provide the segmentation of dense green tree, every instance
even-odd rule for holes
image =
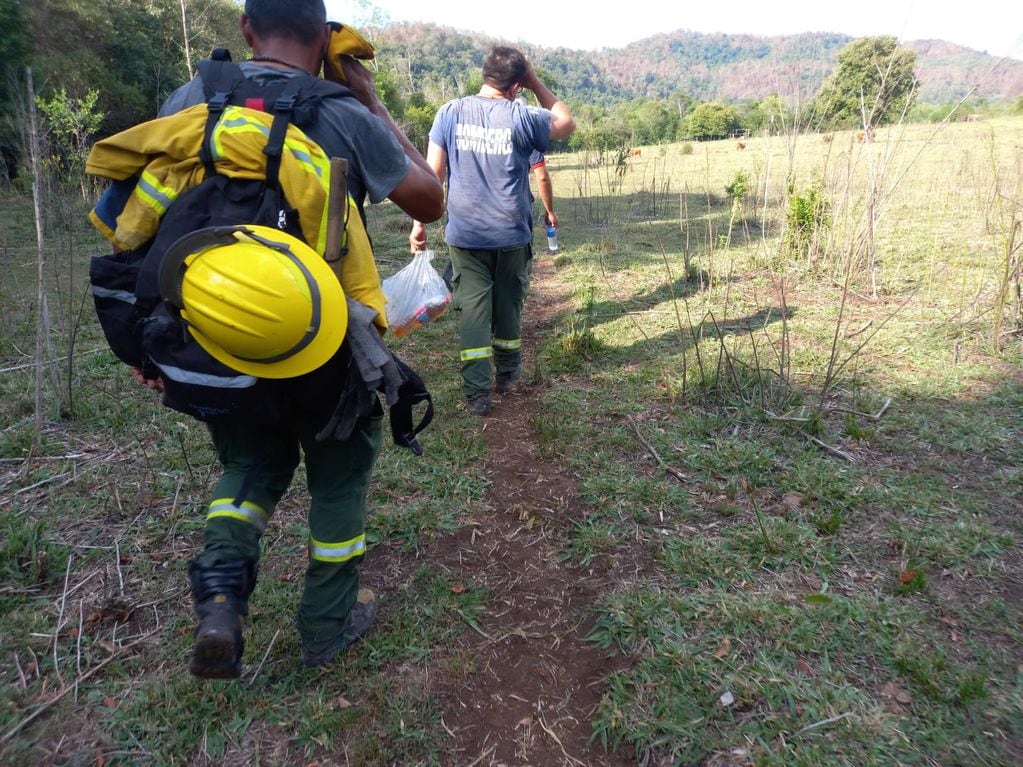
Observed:
[[[633,128],[633,124],[630,118],[632,110],[631,106],[627,104],[619,104],[610,110],[600,123],[600,131],[613,139],[613,146],[633,145],[636,143]]]
[[[425,155],[427,151],[429,132],[432,126],[437,110],[434,106],[427,104],[420,105],[409,105],[401,122],[402,127],[411,142]]]
[[[739,124],[738,131],[747,135],[756,134],[760,134],[769,122],[761,108],[761,103],[754,101],[752,102],[744,102],[736,106],[736,111]]]
[[[691,113],[697,103],[691,95],[677,90],[666,99],[666,103],[675,113],[680,124],[686,116]]]
[[[596,105],[590,104],[581,104],[573,107],[573,115],[577,127],[567,141],[568,148],[572,150],[581,150],[602,151],[616,145],[616,140],[600,126],[604,123],[606,116],[606,110]]]
[[[639,41],[624,47],[590,51],[520,45],[534,62],[554,73],[561,85],[560,91],[573,108],[582,102],[607,108],[634,98],[675,100],[679,93],[698,101],[740,98],[762,99],[773,91],[782,92],[787,101],[806,103],[805,94],[815,94],[836,64],[837,54],[854,39],[846,35],[809,33],[765,39],[750,35],[708,35],[678,31]],[[498,41],[481,33],[457,31],[420,22],[403,22],[365,31],[372,35],[382,61],[390,62],[396,53],[411,66],[398,68],[413,89],[423,90],[435,104],[457,95],[454,88],[468,72],[477,70],[487,49]],[[939,101],[958,100],[980,80],[1000,98],[1016,98],[1019,94],[1019,62],[1006,62],[989,72],[995,60],[980,53],[964,51],[951,60],[944,46],[920,47],[916,66],[925,89],[920,98]],[[692,109],[681,102],[683,118]]]
[[[737,112],[732,106],[718,102],[707,102],[698,105],[693,111],[688,120],[688,131],[690,136],[695,139],[701,140],[725,138],[739,128],[739,120]]]
[[[3,52],[3,68],[19,67],[24,64],[30,46],[29,31],[23,5],[21,0],[0,0],[0,48]],[[6,82],[0,82],[0,95],[5,94],[7,86]]]
[[[609,151],[622,145],[622,139],[610,131],[607,127],[602,125],[577,128],[571,135],[567,141],[566,148],[573,151],[588,150],[600,153]]]
[[[374,74],[376,90],[388,110],[396,120],[400,120],[406,111],[406,101],[402,94],[400,85],[393,70],[389,69],[379,69]]]
[[[793,112],[777,94],[772,94],[759,101],[745,102],[736,106],[741,129],[750,134],[764,134],[777,135],[791,131],[800,127]]]
[[[634,144],[649,145],[674,140],[678,119],[667,103],[663,101],[646,101],[638,104],[629,116],[633,131]]]
[[[763,127],[773,134],[782,133],[792,129],[794,122],[793,112],[778,94],[771,94],[763,99],[759,104],[759,111],[763,117],[764,121]]]
[[[213,47],[229,47],[240,58],[247,50],[238,27],[240,4],[237,0],[184,0],[185,21],[183,25],[181,0],[0,0],[0,48],[4,53],[0,79],[0,178],[18,165],[22,151],[17,103],[25,103],[23,95],[12,91],[26,65],[31,66],[37,94],[47,103],[90,103],[93,114],[105,116],[99,134],[106,135],[152,117],[171,90],[187,80],[191,67],[184,54],[187,47],[193,59],[207,55]]]
[[[15,91],[21,81],[19,73],[26,62],[30,44],[29,29],[21,0],[0,0],[0,50],[4,51],[0,67],[0,180],[5,180],[16,175],[19,163],[20,147],[20,130],[15,118],[17,111],[14,106],[24,99]]]
[[[98,109],[107,116],[101,132],[110,133],[152,117],[167,94],[189,78],[189,66],[186,60],[181,0],[34,0],[25,7],[31,32],[31,58],[41,94],[46,98],[64,88],[69,98],[84,98],[91,89],[99,93]],[[247,51],[238,29],[239,5],[232,0],[185,0],[190,52],[195,57],[207,56],[212,47],[229,47],[238,58]]]
[[[891,36],[877,36],[858,39],[845,47],[838,55],[838,66],[822,86],[815,100],[815,112],[822,125],[829,128],[847,128],[859,125],[869,127],[886,124],[897,120],[912,107],[916,94],[917,80],[914,71],[917,56],[912,49],[898,47],[896,38]]]
[[[474,72],[463,79],[459,96],[468,96],[477,94],[481,90],[483,83],[481,72]]]

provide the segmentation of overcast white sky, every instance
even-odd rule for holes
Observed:
[[[706,33],[750,34],[768,36],[806,32],[835,32],[852,36],[895,35],[899,40],[942,39],[995,55],[1023,59],[1023,2],[1016,0],[828,0],[768,2],[764,0],[713,0],[697,3],[683,3],[670,0],[620,0],[614,3],[603,0],[513,0],[509,2],[478,0],[380,0],[364,2],[357,0],[325,0],[329,17],[356,26],[367,23],[366,5],[384,12],[390,21],[417,20],[549,47],[560,46],[578,49],[618,48],[652,35],[681,29]]]

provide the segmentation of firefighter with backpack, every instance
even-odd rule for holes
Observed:
[[[368,482],[381,443],[383,410],[375,392],[386,390],[388,405],[418,377],[384,350],[380,336],[386,328],[383,293],[363,228],[362,205],[390,199],[416,220],[435,221],[443,214],[443,189],[435,174],[398,127],[375,92],[372,74],[351,55],[372,56],[372,49],[351,30],[327,23],[323,0],[246,0],[239,24],[253,55],[247,62],[204,62],[198,77],[175,91],[162,106],[159,119],[95,145],[89,171],[115,181],[93,212],[93,221],[123,252],[93,266],[93,292],[108,341],[142,384],[164,392],[164,403],[207,422],[222,470],[206,515],[203,549],[190,564],[189,575],[197,620],[189,669],[198,678],[238,678],[243,649],[242,622],[256,581],[262,533],[304,454],[310,497],[308,563],[296,620],[305,665],[325,664],[367,631],[377,615],[375,595],[360,586]],[[322,162],[330,157],[347,159],[348,202],[343,211],[314,208],[328,201]],[[184,136],[155,147],[142,146],[164,120],[188,120],[191,110],[200,111],[197,158]],[[231,142],[261,138],[265,180],[230,165]],[[344,215],[347,235],[339,253],[324,253],[322,233],[329,215]],[[344,88],[316,77],[325,63],[327,73],[344,78]],[[234,118],[247,120],[250,128],[230,136]],[[139,225],[154,214],[159,222],[155,234]],[[105,320],[104,306],[117,304],[122,314]],[[209,365],[197,372],[188,365],[199,354]],[[123,270],[106,283],[99,272],[114,268]],[[330,263],[340,257],[340,283]],[[234,220],[257,208],[254,220]],[[113,340],[120,330],[127,339],[121,347]],[[167,155],[182,146],[181,158]]]

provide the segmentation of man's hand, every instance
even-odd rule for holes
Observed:
[[[527,61],[528,68],[519,84],[534,93],[540,106],[552,112],[550,139],[556,139],[566,138],[575,130],[575,122],[566,104],[551,92],[538,77],[531,63]]]
[[[133,377],[139,383],[154,391],[163,392],[164,388],[162,378],[149,379],[145,377],[142,371],[139,367],[132,366],[130,369]]]
[[[559,220],[556,214],[552,211],[547,212],[545,216],[548,223],[556,228],[559,226]]]
[[[374,85],[375,79],[372,71],[350,55],[345,55],[340,58],[346,85],[351,89],[358,100],[371,109],[379,99]]]
[[[411,252],[414,254],[423,251],[427,249],[427,233],[425,224],[419,221],[414,221],[409,238]]]
[[[536,91],[536,86],[539,82],[531,61],[527,61],[527,69],[520,82],[522,87],[535,93]]]

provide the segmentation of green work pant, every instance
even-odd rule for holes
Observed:
[[[468,397],[490,392],[492,380],[492,361],[497,373],[518,370],[521,358],[521,318],[524,301],[529,285],[532,263],[531,244],[518,248],[491,250],[468,250],[450,246],[449,251],[453,272],[454,304],[460,312],[460,352],[463,395]]]
[[[301,637],[315,642],[336,636],[356,599],[359,587],[359,569],[365,549],[366,498],[371,471],[382,442],[381,416],[362,425],[347,441],[315,440],[316,428],[298,416],[290,426],[271,428],[247,422],[219,422],[208,425],[223,469],[208,512],[204,536],[205,548],[198,560],[209,565],[240,559],[257,562],[260,554],[259,537],[292,479],[303,450],[310,498],[308,567],[296,621]]]

